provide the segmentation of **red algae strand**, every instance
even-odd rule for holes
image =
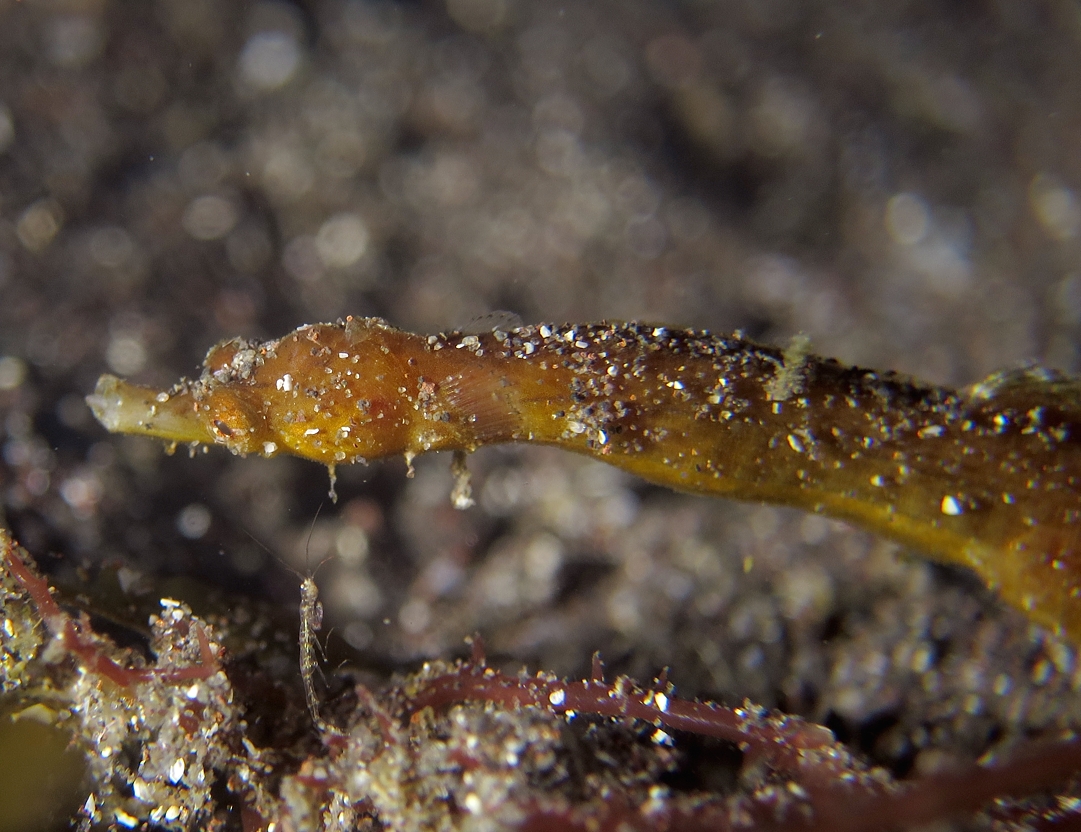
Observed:
[[[999,595],[1045,625],[1081,640],[1081,503],[1076,490],[1081,468],[1081,395],[1076,381],[1037,369],[999,375],[962,392],[920,384],[893,374],[850,367],[809,354],[804,341],[782,350],[705,332],[629,323],[521,326],[482,333],[410,334],[371,318],[348,318],[337,323],[305,326],[274,342],[227,341],[209,350],[201,377],[159,393],[104,375],[89,402],[99,420],[111,431],[148,435],[174,442],[221,444],[238,454],[295,454],[330,466],[400,454],[408,459],[430,450],[470,451],[484,444],[519,442],[549,444],[595,457],[663,485],[692,492],[791,505],[846,519],[920,549],[935,558],[972,567]]]

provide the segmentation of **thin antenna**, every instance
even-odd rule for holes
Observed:
[[[311,522],[305,544],[305,561],[304,565],[309,577],[313,576],[314,572],[310,571],[309,566],[310,543],[313,536],[315,526],[326,501],[324,498],[320,503]],[[322,564],[322,561],[316,568],[316,572]]]

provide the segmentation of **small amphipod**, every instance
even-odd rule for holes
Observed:
[[[318,640],[318,633],[322,626],[323,614],[322,604],[318,599],[318,588],[312,575],[307,575],[301,583],[300,621],[299,634],[300,670],[307,706],[313,723],[322,735],[328,733],[330,727],[320,715],[318,698],[315,691],[314,674],[319,669],[317,654],[322,649]]]

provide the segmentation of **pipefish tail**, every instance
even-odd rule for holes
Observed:
[[[335,323],[305,326],[278,340],[259,344],[235,338],[209,350],[201,377],[160,393],[103,375],[88,403],[109,431],[155,436],[171,442],[221,444],[236,454],[293,454],[329,465],[437,450],[471,451],[482,445],[510,442],[543,443],[592,456],[660,484],[691,492],[790,505],[843,519],[901,541],[939,560],[971,566],[999,595],[1040,623],[1081,642],[1081,391],[1081,382],[1039,369],[1000,374],[959,392],[814,357],[798,341],[785,351],[734,337],[636,324],[538,325],[474,334],[415,335],[393,328],[380,319],[350,318]]]

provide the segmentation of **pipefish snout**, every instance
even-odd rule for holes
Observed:
[[[259,344],[235,338],[209,350],[201,377],[160,393],[104,375],[87,403],[109,431],[155,436],[168,441],[221,444],[237,454],[294,454],[332,466],[403,453],[407,459],[429,450],[470,451],[486,443],[523,442],[548,444],[596,457],[654,482],[685,491],[785,504],[848,520],[914,547],[937,559],[970,566],[1002,597],[1040,623],[1081,642],[1081,416],[1081,388],[1076,380],[1038,369],[1000,374],[961,392],[935,387],[809,355],[800,342],[783,351],[738,338],[637,324],[539,325],[475,334],[415,335],[393,328],[380,319],[350,318],[337,323],[305,326],[278,340]]]

